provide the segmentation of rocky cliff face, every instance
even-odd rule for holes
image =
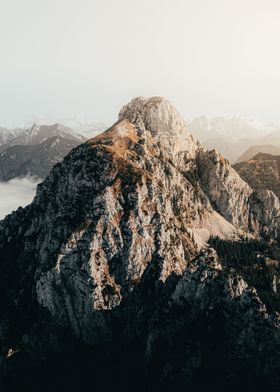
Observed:
[[[200,151],[198,158],[198,165],[200,173],[200,180],[203,189],[208,196],[213,206],[230,222],[235,226],[247,231],[258,233],[271,233],[276,238],[279,234],[279,200],[274,193],[266,189],[259,190],[257,189],[253,190],[237,173],[223,157],[215,150],[210,151]]]
[[[270,350],[279,344],[279,321],[277,316],[269,315],[254,289],[249,287],[242,277],[224,267],[210,250],[199,256],[199,249],[205,246],[210,234],[235,239],[242,235],[270,232],[272,236],[278,234],[279,202],[274,194],[256,194],[216,151],[206,152],[187,130],[182,118],[166,99],[156,98],[136,98],[121,110],[118,122],[102,134],[72,150],[62,163],[56,165],[43,183],[38,186],[36,197],[31,205],[5,218],[0,224],[0,306],[1,312],[0,337],[2,352],[0,373],[2,386],[8,390],[22,383],[35,388],[45,379],[43,388],[50,391],[55,384],[74,389],[88,390],[91,382],[89,374],[93,373],[95,387],[115,385],[131,388],[139,371],[144,377],[139,383],[139,390],[170,390],[172,386],[201,387],[206,374],[210,384],[223,387],[237,386],[241,379],[248,386],[259,383],[280,385],[276,375],[280,364]],[[108,365],[112,369],[113,379],[105,378]],[[265,357],[269,364],[265,369],[260,365]],[[222,378],[216,376],[219,369]]]

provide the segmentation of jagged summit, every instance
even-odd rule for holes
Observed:
[[[121,109],[119,116],[119,120],[126,120],[137,126],[139,130],[143,132],[145,130],[149,131],[159,144],[173,155],[182,151],[187,151],[193,158],[200,145],[198,141],[194,139],[187,129],[184,118],[170,101],[163,97],[152,97],[148,98],[142,97],[136,97]]]
[[[165,98],[161,97],[154,97],[148,98],[142,97],[138,97],[133,99],[121,109],[118,120],[113,126],[104,132],[89,140],[90,145],[103,144],[117,147],[113,150],[125,153],[134,149],[137,142],[143,146],[147,146],[150,153],[153,150],[156,155],[164,155],[166,159],[171,159],[175,161],[175,157],[178,153],[182,153],[187,159],[194,159],[195,157],[202,148],[201,144],[188,132],[184,119],[172,103]]]
[[[148,98],[142,97],[138,97],[133,99],[126,105],[122,108],[119,114],[119,120],[126,119],[133,123],[135,123],[139,118],[143,120],[146,129],[150,130],[153,135],[162,134],[175,135],[179,134],[183,131],[186,132],[186,126],[183,118],[170,101],[162,97],[152,97]]]

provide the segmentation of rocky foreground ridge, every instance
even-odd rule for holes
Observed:
[[[209,235],[237,241],[240,237],[269,236],[276,239],[279,235],[279,201],[273,192],[266,190],[254,191],[216,151],[206,151],[188,132],[183,119],[170,102],[160,97],[140,98],[133,100],[121,110],[118,122],[102,134],[75,148],[54,168],[44,182],[38,186],[36,197],[31,205],[8,216],[0,224],[0,340],[1,344],[0,385],[4,391],[16,390],[20,384],[30,390],[50,390],[91,391],[105,389],[164,390],[203,389],[205,385],[231,390],[261,386],[272,389],[280,387],[279,370],[280,323],[278,313],[267,310],[256,289],[248,284],[240,273],[224,265],[213,250],[206,248]]]

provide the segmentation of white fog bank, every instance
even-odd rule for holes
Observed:
[[[18,179],[13,179],[7,182],[0,182],[0,219],[2,219],[8,214],[15,210],[19,207],[23,207],[31,203],[35,195],[36,191],[36,185],[42,181],[37,179],[31,178],[21,178],[23,179],[16,178]]]

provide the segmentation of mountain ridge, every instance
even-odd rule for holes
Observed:
[[[280,335],[279,315],[269,313],[256,290],[248,285],[242,276],[224,265],[215,252],[206,245],[210,235],[230,240],[263,236],[279,237],[280,206],[278,198],[269,190],[253,190],[216,150],[206,151],[187,130],[182,117],[170,102],[160,97],[147,98],[137,97],[121,109],[118,122],[102,134],[74,148],[38,187],[36,197],[31,205],[8,216],[0,224],[0,341],[4,348],[0,364],[0,384],[8,389],[23,383],[36,389],[42,380],[47,380],[43,388],[50,390],[56,385],[74,390],[79,383],[85,392],[90,385],[108,390],[114,385],[127,390],[133,386],[140,368],[143,375],[136,389],[202,388],[208,385],[233,390],[240,385],[280,385],[275,375],[280,370],[275,349]],[[67,364],[66,369],[58,363],[64,356]],[[112,369],[113,379],[105,375],[108,368]],[[260,366],[265,358],[270,367]],[[196,239],[206,229],[202,239]]]
[[[249,183],[254,189],[268,189],[272,191],[280,198],[280,188],[279,184],[280,178],[280,159],[279,155],[273,155],[266,153],[258,153],[253,157],[249,160],[240,162],[234,165],[234,167],[243,179]]]
[[[27,176],[36,177],[43,179],[47,176],[53,166],[62,160],[67,153],[73,148],[79,144],[79,142],[59,136],[53,136],[39,144],[25,145],[16,145],[9,147],[0,153],[0,181],[8,181],[14,178],[19,178]]]
[[[275,155],[280,155],[280,147],[274,146],[270,144],[268,145],[254,145],[252,146],[248,149],[238,158],[234,164],[236,164],[249,160],[253,158],[258,154],[262,154],[262,153],[266,154]]]
[[[280,132],[280,127],[276,125],[263,122],[257,119],[255,119],[236,117],[229,118],[220,116],[213,117],[203,116],[204,115],[197,117],[187,123],[191,133],[200,139],[202,143],[206,140],[214,138],[223,137],[232,142],[236,142],[242,140],[245,134],[250,139],[262,138],[265,133],[267,135],[275,131]]]
[[[56,123],[52,125],[41,125],[33,124],[30,128],[26,129],[21,129],[19,133],[14,137],[10,138],[10,139],[7,143],[3,143],[0,147],[0,152],[1,152],[10,147],[16,145],[26,145],[39,144],[43,142],[51,137],[56,136],[60,136],[65,137],[72,140],[81,142],[86,140],[86,138],[80,135],[75,133],[72,129],[61,124]]]

